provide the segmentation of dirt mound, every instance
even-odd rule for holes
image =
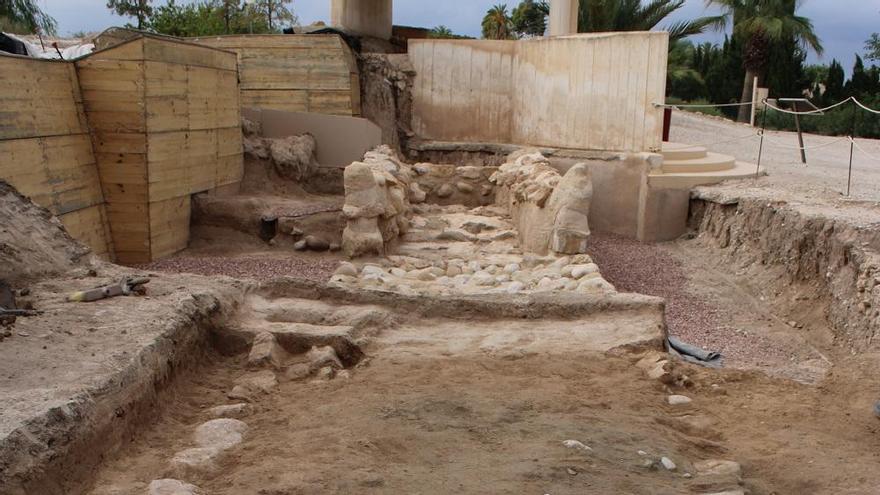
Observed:
[[[0,229],[0,280],[5,280],[14,285],[23,282],[65,272],[82,262],[90,252],[88,248],[74,240],[67,232],[61,222],[47,210],[34,204],[31,200],[23,196],[9,184],[0,179],[0,218],[4,219]]]

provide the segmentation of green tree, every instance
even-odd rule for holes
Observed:
[[[107,0],[107,8],[112,10],[117,14],[124,17],[132,17],[137,20],[136,29],[141,30],[146,28],[149,18],[153,14],[153,9],[151,4],[152,0]]]
[[[544,36],[547,27],[547,23],[546,19],[549,14],[549,5],[546,1],[524,0],[512,12],[511,19],[513,30],[517,33],[518,37],[531,36]]]
[[[37,4],[36,0],[0,0],[0,30],[25,34],[38,33],[55,34],[57,25],[56,21],[53,18],[42,11]]]
[[[867,52],[866,58],[869,60],[880,61],[880,33],[873,33],[870,38],[866,42],[865,48]]]
[[[483,19],[482,24],[482,35],[484,39],[499,40],[513,39],[514,35],[513,27],[511,18],[508,12],[506,4],[498,4],[489,9]]]
[[[253,9],[265,18],[270,31],[279,31],[281,26],[285,24],[291,25],[297,23],[297,18],[287,5],[292,3],[292,0],[256,0],[253,4]]]
[[[845,98],[845,74],[842,65],[834,58],[828,68],[827,76],[823,84],[825,88],[824,95],[824,103],[831,104],[841,101]]]
[[[646,31],[654,29],[670,15],[685,5],[685,0],[652,0],[643,5],[641,0],[581,0],[579,5],[578,32],[639,31]],[[689,21],[681,21],[670,24],[665,28],[670,34],[670,40],[674,42],[689,36],[702,33],[709,26],[718,19],[710,17],[704,17]]]
[[[824,50],[810,19],[796,14],[799,0],[707,0],[707,4],[721,7],[723,13],[715,19],[714,25],[722,30],[729,23],[733,23],[733,35],[741,40],[745,73],[740,100],[743,104],[752,100],[753,86],[755,78],[760,86],[765,83],[771,55],[771,45],[792,40],[803,48],[810,48],[820,55]],[[750,116],[750,107],[742,106],[739,111],[738,121],[747,122]]]
[[[226,0],[205,0],[195,3],[178,4],[176,0],[168,0],[167,4],[155,8],[149,23],[149,29],[158,33],[183,37],[220,35],[224,34],[265,33],[271,32],[264,16],[252,9],[234,7],[237,2]]]

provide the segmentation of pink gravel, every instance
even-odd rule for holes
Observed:
[[[280,258],[252,257],[218,257],[214,256],[198,257],[185,257],[181,256],[164,259],[147,264],[138,265],[135,267],[142,270],[175,273],[190,273],[208,276],[222,275],[237,278],[265,281],[281,277],[293,277],[325,282],[329,280],[338,265],[338,261],[313,258],[298,258],[294,257]]]
[[[715,301],[689,291],[688,277],[680,262],[658,245],[641,243],[637,241],[610,234],[594,233],[591,237],[589,253],[600,268],[603,277],[614,285],[620,292],[632,292],[661,297],[667,301],[666,316],[669,333],[685,342],[713,351],[721,352],[727,365],[742,366],[768,367],[788,360],[793,351],[766,337],[729,325],[734,319],[730,309],[719,301]]]

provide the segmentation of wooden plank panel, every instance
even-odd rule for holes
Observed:
[[[151,38],[144,38],[144,60],[184,65],[192,67],[204,67],[232,71],[237,71],[237,56],[233,53],[205,46],[201,46],[185,42],[181,42]]]
[[[156,259],[168,256],[186,248],[188,244],[191,209],[190,196],[185,196],[149,204],[151,257]]]
[[[108,184],[112,183],[123,184],[146,184],[148,180],[147,176],[146,155],[139,153],[97,153],[98,169],[102,183]]]
[[[241,106],[245,108],[263,108],[282,111],[301,112],[309,111],[309,96],[307,90],[243,90],[241,94]]]
[[[75,93],[77,86],[67,64],[19,57],[0,56],[0,139],[11,139],[70,134],[84,132],[77,106],[78,97]]]
[[[107,222],[104,204],[100,204],[58,216],[71,236],[89,247],[96,256],[109,261],[112,255],[106,227]]]
[[[277,48],[309,48],[318,47],[331,48],[340,46],[341,38],[337,35],[326,34],[328,35],[239,35],[193,38],[186,39],[188,41],[203,45],[226,49],[259,49],[272,47]]]
[[[346,91],[311,91],[309,94],[308,111],[316,113],[335,115],[352,115],[350,92]]]
[[[35,202],[49,209],[56,214],[62,214],[98,204],[104,201],[100,188],[95,161],[87,134],[16,140],[0,141],[0,177],[14,185],[21,193],[31,197]]]

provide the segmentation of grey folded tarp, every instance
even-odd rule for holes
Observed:
[[[722,363],[722,356],[719,352],[709,351],[684,342],[675,337],[668,337],[667,342],[667,347],[669,352],[689,362],[710,367],[721,367]]]

